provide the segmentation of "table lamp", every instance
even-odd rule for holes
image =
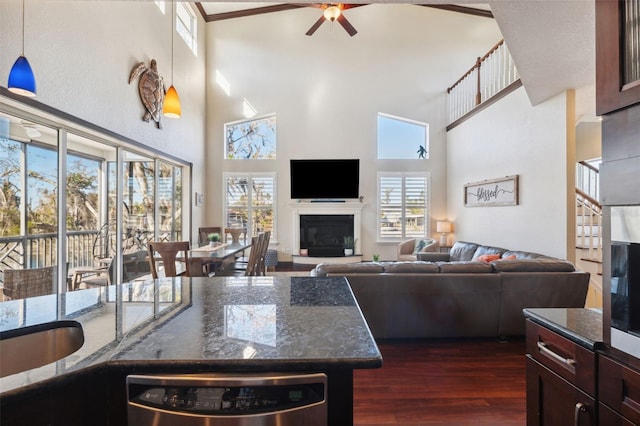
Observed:
[[[448,241],[447,234],[451,232],[452,230],[452,223],[447,221],[437,221],[436,226],[436,231],[441,234],[440,239],[440,243],[439,241],[440,246],[447,246]]]

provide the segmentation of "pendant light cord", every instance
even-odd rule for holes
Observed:
[[[174,64],[173,66],[174,58],[174,27],[175,29],[174,21],[176,17],[175,10],[175,0],[172,0],[172,16],[170,21],[171,29],[170,33],[171,35],[171,85],[173,85],[173,70]]]
[[[25,0],[22,0],[22,16],[23,20],[22,31],[22,51],[21,55],[24,56],[25,44]]]

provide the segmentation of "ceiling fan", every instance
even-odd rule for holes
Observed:
[[[340,24],[350,36],[354,36],[358,32],[343,15],[342,11],[353,7],[362,6],[359,4],[345,4],[339,3],[337,4],[322,4],[312,5],[313,7],[317,7],[323,9],[323,14],[312,26],[306,33],[307,36],[311,36],[321,25],[324,21],[328,20],[331,22],[338,21]]]

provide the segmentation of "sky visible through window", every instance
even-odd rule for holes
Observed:
[[[378,116],[378,159],[424,159],[428,158],[428,124],[398,117],[395,117],[380,113]]]

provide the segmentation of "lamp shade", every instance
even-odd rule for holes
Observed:
[[[445,221],[437,221],[436,226],[436,231],[439,233],[447,233],[451,232],[452,228],[452,226],[451,222]]]
[[[27,59],[24,55],[21,55],[15,62],[11,69],[8,80],[8,84],[7,86],[8,90],[14,93],[25,96],[32,97],[36,96],[36,86],[35,77],[31,67]]]
[[[163,112],[164,116],[171,118],[181,118],[181,109],[180,100],[177,91],[172,84],[168,90],[165,96],[163,107]]]

